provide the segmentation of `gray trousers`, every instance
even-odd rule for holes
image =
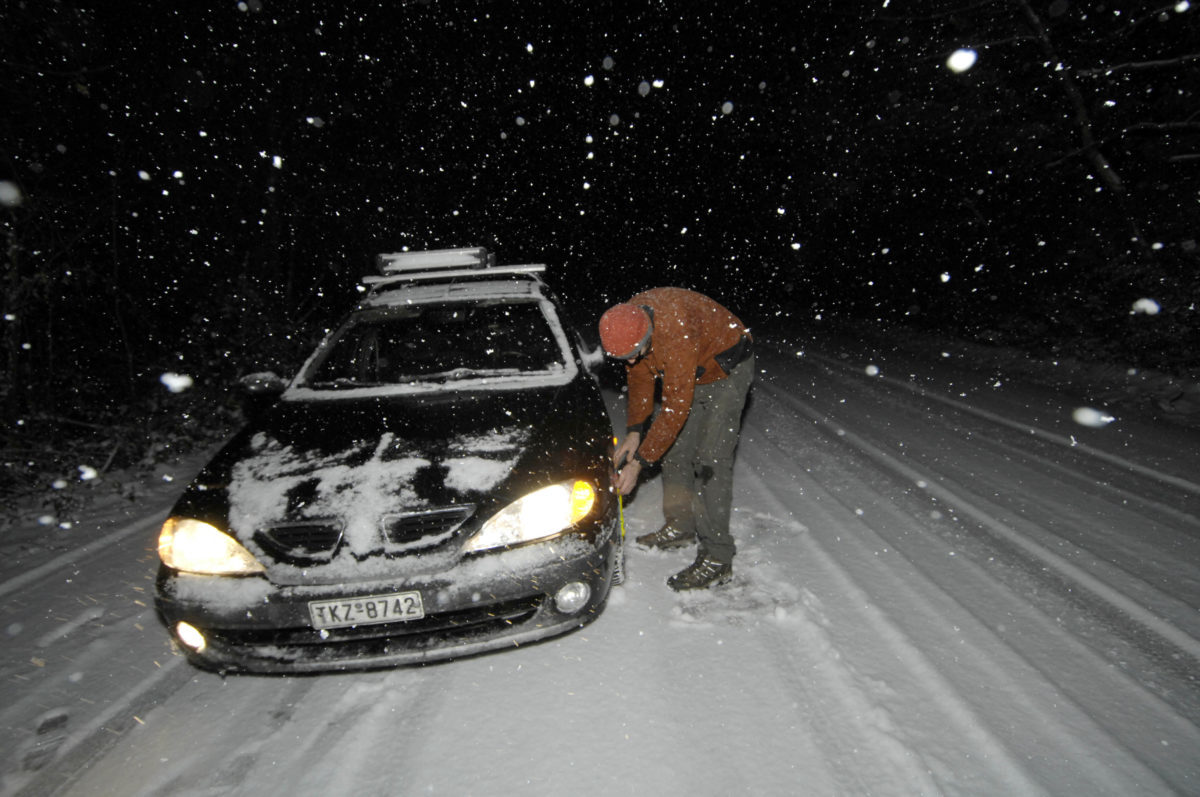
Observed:
[[[662,462],[663,510],[667,522],[682,530],[693,529],[699,540],[700,552],[719,562],[731,563],[737,549],[729,528],[732,498],[732,476],[735,452],[740,431],[742,413],[755,370],[754,356],[750,356],[734,368],[728,378],[711,384],[696,386],[693,402],[686,423]]]

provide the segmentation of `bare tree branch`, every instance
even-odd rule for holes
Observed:
[[[1078,87],[1067,70],[1057,70],[1053,73],[1067,95],[1073,107],[1081,145],[1080,150],[1091,162],[1104,184],[1119,195],[1125,190],[1123,181],[1111,165],[1096,143],[1086,103]],[[1038,16],[1030,6],[1027,0],[1014,0],[1015,4],[1022,10],[1028,23],[1036,36],[1043,54],[1050,63],[1059,63],[1060,61],[1051,43],[1049,35]]]
[[[1036,41],[1036,37],[1031,35],[1024,35],[1017,34],[1006,38],[983,42],[968,42],[968,45],[976,49],[981,49],[1009,44],[1030,41]]]
[[[1125,128],[1116,136],[1110,138],[1118,137],[1130,133],[1134,133],[1147,131],[1154,132],[1191,131],[1200,131],[1200,123],[1194,122],[1174,122],[1158,123],[1146,122],[1132,125]]]
[[[1127,63],[1098,68],[1086,69],[1076,69],[1075,73],[1082,77],[1106,76],[1127,72],[1178,66],[1200,60],[1200,54],[1189,54],[1176,58],[1151,61]]]
[[[885,22],[920,21],[927,21],[946,18],[971,12],[991,5],[995,5],[998,0],[976,0],[976,2],[969,2],[944,11],[922,14],[903,13],[895,15],[884,13],[874,13],[871,18],[876,21]],[[845,13],[846,17],[857,17],[858,13]]]
[[[1177,131],[1200,131],[1200,123],[1194,122],[1180,122],[1154,123],[1146,122],[1129,126],[1112,135],[1104,137],[1098,144],[1104,145],[1128,135],[1146,132],[1157,133],[1167,133]],[[1082,147],[1067,153],[1060,158],[1045,164],[1046,168],[1053,168],[1084,153]],[[1186,160],[1196,157],[1188,155],[1170,156],[1169,161]]]
[[[1106,37],[1109,40],[1126,37],[1134,32],[1144,24],[1152,20],[1161,21],[1164,14],[1168,14],[1176,10],[1177,3],[1171,3],[1149,11],[1139,18],[1130,20],[1128,25]]]

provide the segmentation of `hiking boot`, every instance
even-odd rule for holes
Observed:
[[[671,524],[667,523],[658,530],[635,538],[636,543],[646,548],[671,549],[684,547],[694,542],[695,538],[694,532],[682,530]]]
[[[732,577],[732,564],[720,562],[702,554],[696,560],[693,564],[668,579],[668,586],[677,591],[681,591],[707,588],[727,583]]]

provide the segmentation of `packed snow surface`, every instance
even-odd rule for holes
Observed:
[[[8,547],[0,572],[3,607],[3,794],[158,795],[504,794],[1111,795],[1200,794],[1200,448],[1197,430],[1046,388],[932,350],[926,357],[850,342],[770,339],[761,334],[758,366],[735,468],[734,533],[739,545],[733,584],[715,590],[676,595],[664,580],[690,561],[691,552],[628,551],[628,577],[595,624],[546,642],[438,665],[319,677],[222,677],[194,670],[172,651],[152,609],[155,533],[186,471],[156,497]],[[661,521],[659,482],[651,477],[625,505],[628,537],[653,530]],[[614,395],[616,427],[624,421]]]

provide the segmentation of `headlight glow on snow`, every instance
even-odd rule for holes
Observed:
[[[212,575],[244,575],[264,572],[265,568],[255,559],[253,555],[234,539],[210,524],[194,519],[182,517],[171,517],[163,524],[158,543],[158,553],[164,564],[174,569],[192,573]]]
[[[476,535],[469,540],[463,551],[469,552],[518,545],[555,536],[564,532],[587,516],[595,503],[595,491],[591,483],[581,480],[552,485],[533,492],[510,504],[487,521]]]

